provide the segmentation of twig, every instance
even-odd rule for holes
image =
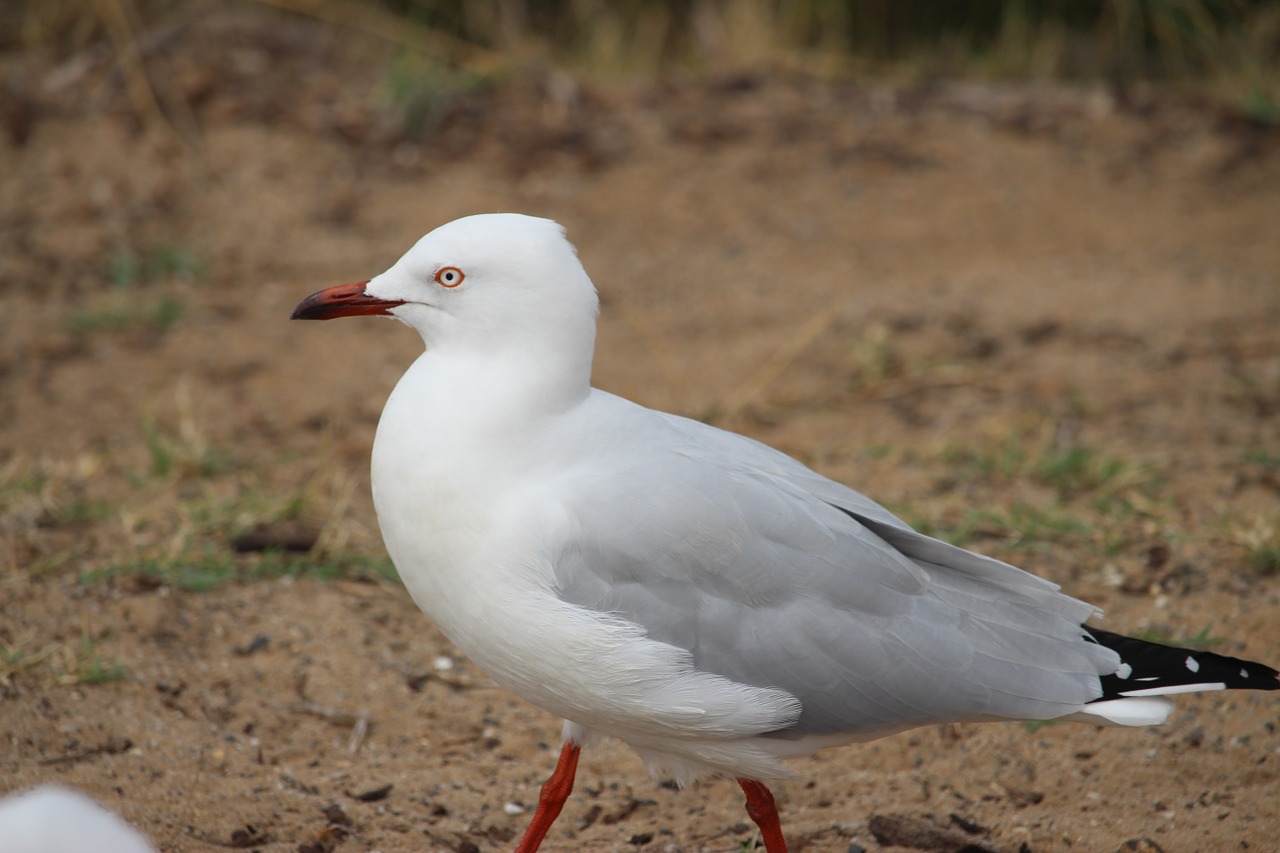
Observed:
[[[319,717],[339,725],[351,725],[352,729],[348,739],[348,752],[353,758],[357,755],[369,731],[371,716],[368,710],[355,713],[325,706],[306,699],[288,705],[290,711]]]
[[[187,142],[169,120],[161,107],[141,57],[141,52],[131,26],[129,10],[125,5],[130,0],[92,0],[92,4],[107,32],[115,52],[117,62],[135,111],[145,124],[160,128],[185,146]]]
[[[943,380],[921,383],[917,385],[886,392],[860,395],[859,399],[867,402],[886,403],[897,402],[934,391],[968,387],[981,387],[981,383],[975,380]]]
[[[38,763],[44,765],[50,765],[68,763],[74,763],[101,755],[114,755],[126,752],[134,746],[129,738],[110,738],[102,743],[77,751],[53,757],[40,759]]]
[[[368,715],[367,711],[359,714],[330,707],[308,700],[291,703],[287,709],[296,713],[312,715],[335,723],[339,725],[355,725],[363,715],[367,720]]]
[[[755,373],[728,395],[724,402],[722,411],[726,419],[731,419],[751,403],[798,358],[800,354],[828,329],[842,312],[834,310],[828,306],[817,311],[757,369]]]
[[[496,64],[501,61],[501,54],[436,29],[428,30],[412,26],[404,19],[382,12],[375,5],[331,2],[324,0],[253,0],[258,3],[357,30],[365,34],[400,45],[417,48],[434,54],[439,53],[442,46],[457,52],[465,52],[482,60],[487,64]],[[418,44],[408,37],[411,32],[419,36]],[[434,45],[424,44],[427,40],[434,41]]]
[[[335,493],[331,499],[329,512],[317,535],[310,551],[314,554],[334,553],[341,550],[349,535],[340,529],[339,523],[352,503],[359,482],[357,476],[353,474],[342,478],[335,487]]]
[[[369,730],[370,718],[369,713],[366,711],[360,714],[352,728],[348,741],[348,749],[349,755],[353,758],[357,756],[361,746]]]

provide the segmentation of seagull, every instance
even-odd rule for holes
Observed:
[[[153,853],[157,851],[140,832],[100,804],[79,791],[56,785],[46,785],[9,795],[0,800],[0,848],[9,853]]]
[[[825,748],[948,721],[1061,720],[1128,726],[1161,724],[1171,712],[1170,694],[1235,688],[1280,689],[1280,674],[1266,665],[1134,639],[1083,625],[1097,610],[1022,569],[922,535],[869,498],[752,439],[686,418],[656,411],[590,386],[599,298],[562,226],[546,219],[502,212],[464,217],[429,232],[387,271],[367,281],[321,289],[298,304],[291,318],[320,320],[367,315],[392,317],[417,330],[426,347],[391,392],[377,427],[371,462],[373,500],[386,547],[413,600],[456,646],[501,685],[564,719],[562,752],[516,853],[536,852],[571,792],[580,749],[613,735],[633,748],[653,774],[686,784],[702,776],[736,778],[768,853],[785,853],[786,844],[769,782],[792,776],[782,762]]]

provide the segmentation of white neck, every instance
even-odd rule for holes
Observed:
[[[468,600],[471,575],[483,568],[486,573],[519,571],[513,566],[488,565],[483,557],[491,531],[500,523],[507,497],[526,474],[538,465],[556,420],[589,397],[589,361],[563,366],[540,359],[516,360],[501,352],[488,357],[452,352],[444,346],[420,356],[398,383],[384,409],[373,448],[372,473],[374,499],[385,543],[406,585],[421,608],[458,642],[467,635],[466,620],[450,609],[450,601]],[[507,586],[521,582],[518,576],[502,578]]]

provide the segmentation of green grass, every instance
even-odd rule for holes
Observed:
[[[1091,493],[1095,499],[1110,498],[1129,491],[1150,492],[1159,482],[1157,467],[1147,462],[1129,460],[1079,443],[1062,448],[1051,447],[1036,451],[1027,446],[1028,441],[1019,435],[1012,435],[994,447],[947,446],[938,453],[938,460],[951,468],[956,476],[971,482],[993,481],[1004,482],[1025,479],[1052,488],[1062,500],[1084,493]]]
[[[1118,461],[1110,460],[1100,463],[1096,451],[1081,445],[1074,445],[1064,449],[1046,451],[1037,462],[1033,472],[1036,478],[1061,491],[1078,491],[1084,488],[1091,488],[1114,477],[1122,467]]]
[[[399,579],[389,559],[354,555],[345,555],[318,557],[267,551],[261,554],[238,555],[222,552],[211,552],[203,556],[166,559],[149,559],[115,564],[80,574],[79,581],[82,585],[90,585],[130,576],[141,576],[189,592],[205,592],[233,582],[272,580],[287,577],[326,581],[345,578],[377,578],[392,580]]]
[[[5,470],[3,480],[0,480],[0,510],[7,511],[22,504],[38,501],[49,482],[48,476],[42,473],[18,470],[14,467]]]
[[[56,519],[63,522],[75,524],[90,524],[102,521],[110,517],[113,509],[112,505],[108,500],[84,498],[56,507],[53,514]]]
[[[1022,551],[1041,551],[1049,543],[1087,546],[1093,553],[1108,556],[1121,555],[1141,533],[1134,521],[1161,517],[1163,509],[1158,490],[1161,474],[1156,464],[1129,459],[1082,444],[1036,449],[1036,442],[1023,431],[988,446],[944,447],[936,457],[950,469],[952,478],[989,490],[1029,483],[1049,488],[1054,495],[1049,502],[1014,501],[1003,506],[996,500],[990,500],[995,509],[970,510],[952,524],[921,523],[922,530],[954,544],[963,545],[982,539],[1000,539],[1009,548]]]
[[[1269,469],[1280,469],[1280,452],[1264,447],[1257,447],[1243,454],[1243,461]]]
[[[1247,369],[1243,367],[1236,367],[1230,372],[1224,391],[1224,399],[1231,405],[1257,417],[1267,417],[1280,406],[1280,383],[1274,381],[1271,376],[1261,369]]]
[[[941,512],[922,513],[912,507],[899,507],[895,510],[916,529],[955,545],[983,550],[994,542],[996,548],[1024,554],[1043,554],[1055,548],[1072,548],[1082,560],[1095,564],[1103,559],[1123,556],[1136,547],[1145,547],[1169,519],[1171,504],[1159,489],[1163,474],[1157,463],[1111,452],[1082,442],[1056,444],[1057,422],[1043,416],[1004,425],[999,433],[960,444],[945,444],[913,462],[939,472],[934,485],[948,496]],[[954,497],[964,500],[957,508]]]
[[[166,332],[179,322],[185,313],[185,304],[174,294],[162,294],[144,297],[135,294],[126,299],[117,295],[100,305],[75,311],[65,319],[65,328],[78,335],[88,335],[138,331],[160,333]]]
[[[206,264],[198,253],[188,248],[166,244],[161,244],[142,251],[131,248],[120,248],[111,252],[103,262],[103,275],[112,286],[111,290],[67,316],[63,324],[69,331],[82,336],[110,333],[138,332],[162,335],[179,323],[186,314],[186,305],[176,293],[144,290],[143,285],[181,281],[204,281],[208,274]]]
[[[205,281],[208,275],[207,265],[198,253],[188,248],[167,244],[161,244],[143,252],[130,248],[119,248],[109,254],[104,265],[107,278],[117,289],[129,289],[144,283],[170,279],[182,279],[194,281]]]
[[[946,446],[938,455],[939,461],[954,469],[956,476],[972,481],[979,481],[991,479],[1007,480],[1018,476],[1027,466],[1027,451],[1018,437],[1010,437],[997,447],[980,449],[967,446]]]
[[[1263,85],[1259,82],[1255,82],[1248,90],[1244,97],[1241,107],[1243,114],[1256,123],[1273,127],[1280,125],[1280,101]]]
[[[289,493],[281,495],[269,489],[240,481],[233,496],[227,497],[222,494],[205,494],[202,499],[189,501],[185,505],[186,514],[199,532],[225,539],[235,537],[261,525],[269,525],[300,519],[310,502],[308,488],[300,487]]]
[[[239,467],[235,455],[229,451],[208,446],[195,434],[184,434],[182,430],[173,430],[163,427],[149,414],[144,416],[142,428],[150,462],[149,471],[151,476],[163,479],[171,475],[203,477],[211,477],[230,472]]]
[[[1037,541],[1057,541],[1074,537],[1088,531],[1089,525],[1079,517],[1055,508],[1045,508],[1020,501],[1013,504],[1007,512],[981,511],[976,513],[977,524],[993,531],[995,535],[1011,539],[1014,546]]]
[[[909,517],[909,523],[921,532],[955,545],[965,546],[981,540],[999,539],[1008,548],[1025,551],[1039,551],[1047,544],[1073,541],[1085,535],[1090,529],[1089,524],[1081,518],[1057,508],[1038,507],[1023,501],[1015,501],[1005,510],[976,509],[968,511],[959,522],[952,524],[940,523],[915,515]]]
[[[458,99],[491,86],[496,81],[493,77],[456,69],[434,58],[425,58],[403,50],[389,60],[384,73],[383,85],[384,99],[389,109],[397,113],[407,139],[420,142],[429,139],[444,121]]]
[[[23,648],[21,641],[11,644],[0,643],[0,685],[9,685],[17,675],[47,662],[55,662],[57,674],[56,681],[60,684],[96,685],[124,680],[129,676],[126,668],[119,662],[104,659],[98,650],[98,643],[86,634],[82,634],[78,645],[73,653],[60,643],[51,643],[37,651],[30,652]]]
[[[1280,66],[1275,5],[1267,0],[1076,0],[1012,0],[1003,4],[922,0],[871,4],[848,0],[740,0],[700,4],[637,0],[614,3],[543,0],[517,4],[491,3],[456,4],[456,0],[369,0],[369,4],[417,25],[400,43],[432,56],[433,37],[444,36],[459,48],[452,59],[460,66],[498,56],[538,57],[586,76],[656,77],[675,69],[709,72],[756,67],[798,69],[829,76],[879,74],[926,81],[949,77],[1073,80],[1125,85],[1140,81],[1191,83],[1218,96],[1240,114],[1264,125],[1280,121],[1276,95]]]
[[[1063,723],[1062,719],[1053,718],[1055,719],[1035,720],[1030,720],[1024,721],[1024,727],[1028,733],[1034,733],[1041,729]]]
[[[1266,542],[1254,546],[1246,553],[1246,560],[1254,569],[1265,575],[1271,575],[1280,574],[1280,542]]]
[[[1161,627],[1154,627],[1132,635],[1137,639],[1169,646],[1199,650],[1203,651],[1224,643],[1226,639],[1211,635],[1212,626],[1207,625],[1195,634],[1181,637],[1174,635],[1169,629]]]
[[[0,685],[10,685],[15,675],[32,668],[57,654],[57,645],[50,645],[36,652],[30,652],[23,648],[20,641],[12,644],[0,643]]]
[[[104,661],[99,655],[94,641],[88,635],[83,635],[75,660],[75,670],[66,680],[80,684],[100,684],[123,680],[127,677],[127,672],[123,665],[117,662]]]
[[[1189,84],[1218,97],[1248,119],[1268,126],[1280,122],[1280,51],[1274,0],[1010,0],[1004,3],[933,0],[869,3],[854,0],[739,0],[696,3],[661,0],[526,0],[517,3],[498,0],[354,0],[348,3],[287,4],[291,14],[312,14],[336,30],[381,39],[386,51],[420,58],[388,73],[392,98],[422,116],[407,119],[422,131],[463,79],[480,69],[514,76],[529,69],[566,68],[581,76],[659,79],[679,74],[775,68],[858,80],[873,75],[928,81],[951,77],[1078,81],[1120,86],[1149,81]],[[66,56],[111,35],[91,5],[63,0],[20,3],[16,12],[0,17],[0,42],[13,49],[31,48]],[[130,3],[136,32],[145,32],[198,5],[197,0]],[[122,275],[136,275],[142,261],[122,256],[116,263]],[[423,57],[445,68],[443,73],[433,70]]]
[[[884,381],[903,374],[906,370],[903,357],[895,343],[893,335],[884,324],[873,324],[846,340],[850,389],[875,387]],[[912,373],[919,374],[927,372],[927,365],[913,366]]]

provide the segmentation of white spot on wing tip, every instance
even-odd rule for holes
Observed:
[[[1192,672],[1198,672],[1200,668],[1199,662],[1195,660],[1194,656],[1188,655],[1185,661],[1185,664],[1188,670]]]
[[[1126,663],[1122,663],[1115,673],[1116,677],[1120,679],[1127,679],[1131,676],[1133,671],[1131,666]]]
[[[1249,678],[1249,674],[1246,669],[1242,668],[1239,673],[1240,677],[1245,679]]]

